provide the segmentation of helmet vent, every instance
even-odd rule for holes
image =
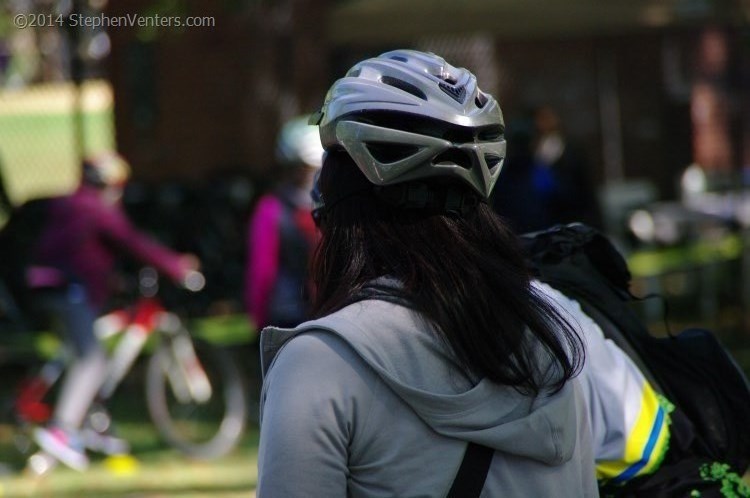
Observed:
[[[456,148],[452,148],[434,157],[432,162],[436,165],[445,164],[456,165],[466,169],[472,169],[472,161],[470,156],[465,152]]]
[[[504,134],[504,130],[502,126],[488,126],[479,130],[476,138],[480,141],[496,141],[500,139]]]
[[[443,80],[444,82],[449,84],[450,85],[455,85],[457,82],[456,78],[451,75],[447,74],[449,75],[443,75]]]
[[[456,87],[440,81],[439,85],[440,89],[451,97],[459,103],[463,103],[465,99],[466,94],[466,90],[465,86]]]
[[[372,157],[381,163],[386,164],[392,163],[409,157],[417,153],[420,149],[416,146],[397,144],[375,143],[367,143],[366,146]]]
[[[381,78],[381,82],[387,85],[392,86],[426,101],[427,98],[424,92],[414,85],[400,79],[388,76],[384,76]]]
[[[480,92],[479,91],[475,99],[475,103],[477,107],[481,109],[482,108],[487,104],[488,100],[487,96],[484,94]]]
[[[489,154],[485,154],[484,157],[488,167],[488,169],[493,170],[502,160],[502,158],[498,156]]]
[[[349,77],[359,77],[359,76],[361,73],[361,69],[359,68],[354,68],[348,72],[346,76]]]
[[[408,59],[406,57],[402,56],[391,56],[390,58],[393,60],[405,63],[409,62],[408,61]]]

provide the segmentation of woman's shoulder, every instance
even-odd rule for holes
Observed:
[[[313,365],[330,366],[342,361],[351,364],[356,362],[357,355],[344,339],[325,330],[313,328],[297,335],[285,342],[276,355],[276,363],[282,362],[297,365]]]
[[[372,395],[373,386],[381,383],[377,375],[355,351],[341,338],[321,330],[310,330],[287,341],[275,357],[271,366],[264,374],[264,390],[270,395],[305,404],[307,410],[317,411],[319,407],[327,409],[335,405],[338,410],[349,412],[353,403],[368,403]]]
[[[323,317],[303,323],[294,328],[288,328],[266,327],[261,333],[260,345],[264,368],[269,368],[272,360],[282,349],[286,350],[294,343],[294,349],[299,349],[301,344],[308,345],[312,337],[319,338],[326,336],[334,337],[336,343],[356,350],[358,344],[373,341],[373,335],[383,334],[393,329],[394,317],[401,316],[396,322],[404,326],[412,320],[399,305],[375,300],[367,300],[354,303]],[[334,339],[325,339],[324,343],[328,344]]]

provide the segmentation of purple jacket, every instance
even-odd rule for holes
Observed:
[[[170,278],[177,281],[183,277],[186,270],[181,261],[181,255],[164,247],[137,230],[130,222],[119,204],[112,205],[103,201],[98,190],[88,186],[82,186],[70,196],[57,198],[50,201],[47,224],[40,234],[32,257],[34,266],[57,270],[67,278],[78,280],[86,287],[91,304],[98,308],[105,304],[110,294],[110,283],[115,262],[121,254],[126,254],[146,264],[152,265]],[[44,282],[35,282],[32,274],[28,283],[32,286],[44,285]],[[44,271],[37,273],[44,275]]]

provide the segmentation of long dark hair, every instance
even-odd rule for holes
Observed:
[[[482,376],[525,392],[537,393],[545,386],[557,390],[578,371],[583,360],[583,347],[578,335],[532,286],[516,236],[486,204],[482,203],[465,215],[396,209],[381,201],[364,177],[345,150],[332,150],[326,155],[319,182],[323,199],[337,199],[334,205],[326,207],[321,240],[313,257],[311,272],[316,288],[312,314],[323,317],[352,302],[367,284],[378,277],[390,276],[402,283],[401,296],[428,321],[448,344],[468,375]],[[357,185],[356,194],[347,196],[341,190]]]

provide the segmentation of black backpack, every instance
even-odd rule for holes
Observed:
[[[641,369],[656,391],[666,397],[675,407],[671,414],[669,450],[658,470],[653,474],[636,478],[623,485],[602,485],[602,496],[635,497],[750,496],[750,488],[739,479],[750,463],[750,389],[747,379],[712,332],[702,329],[690,329],[665,337],[654,337],[630,305],[636,298],[629,291],[631,276],[625,259],[605,236],[591,227],[581,224],[569,224],[522,236],[528,263],[536,277],[579,302],[583,310],[602,328],[603,332],[627,353]]]
[[[0,231],[0,321],[10,320],[22,327],[29,327],[29,323],[23,323],[22,319],[28,320],[31,314],[29,311],[33,297],[26,286],[26,271],[29,266],[33,252],[34,245],[47,221],[50,198],[41,198],[28,201],[12,210],[7,222]]]

